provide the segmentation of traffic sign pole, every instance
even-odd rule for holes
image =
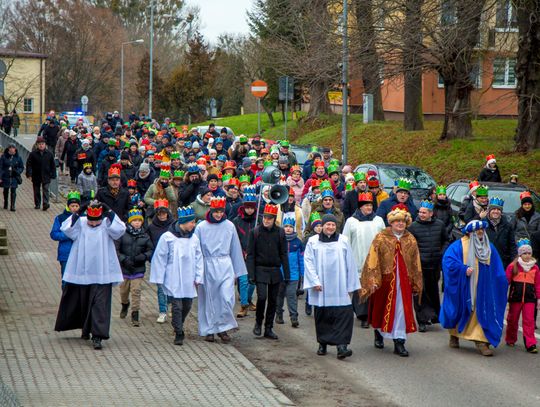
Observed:
[[[260,115],[261,105],[261,99],[267,94],[268,90],[268,86],[266,82],[259,80],[255,80],[251,85],[251,92],[257,99],[258,124],[258,134],[261,135],[261,119]]]
[[[289,78],[290,77],[286,76],[285,83],[285,111],[284,130],[284,134],[286,140],[287,138],[287,126],[288,106],[288,98]]]
[[[262,134],[261,133],[261,114],[260,109],[261,105],[260,98],[257,98],[257,102],[258,120],[258,135]]]

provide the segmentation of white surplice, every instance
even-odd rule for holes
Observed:
[[[205,220],[196,225],[195,234],[200,239],[205,266],[203,284],[198,287],[198,307],[199,335],[204,336],[223,332],[238,327],[237,322],[234,317],[235,291],[235,279],[247,273],[240,242],[234,224],[228,220],[215,224]]]
[[[197,291],[194,283],[203,284],[204,266],[202,252],[199,239],[195,234],[189,238],[185,237],[178,237],[169,231],[166,231],[160,238],[152,258],[151,265],[151,272],[149,281],[152,283],[161,284],[166,295],[175,298],[192,298],[197,297]]]
[[[89,227],[87,217],[81,217],[72,225],[72,215],[62,223],[61,230],[73,243],[66,266],[63,281],[70,283],[82,285],[118,283],[123,282],[123,277],[114,242],[124,234],[126,229],[125,225],[116,214],[112,222],[107,218],[103,219],[100,225],[95,227]]]
[[[366,259],[371,245],[376,235],[386,228],[383,219],[376,215],[372,221],[360,221],[353,217],[348,218],[344,226],[343,235],[348,238],[353,251],[353,255],[358,266],[360,275]]]
[[[304,253],[304,289],[309,289],[309,293],[308,300],[310,305],[322,307],[351,305],[351,300],[349,293],[358,290],[360,287],[358,267],[354,258],[348,239],[341,234],[336,242],[321,242],[318,235],[313,235],[308,241]],[[316,291],[312,288],[319,285],[322,286],[322,291]]]

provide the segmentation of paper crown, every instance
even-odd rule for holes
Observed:
[[[245,195],[246,194],[252,194],[256,195],[256,186],[254,185],[249,185],[245,187],[243,191]]]
[[[476,188],[476,196],[479,197],[487,197],[488,195],[489,188],[485,185],[481,185]]]
[[[364,192],[358,194],[358,202],[374,203],[373,202],[373,196],[371,192]]]
[[[112,164],[108,171],[108,178],[120,178],[121,170],[121,165],[119,164]]]
[[[354,181],[350,181],[352,182],[347,182],[345,185],[345,191],[351,191],[355,188],[355,184]]]
[[[264,161],[263,167],[265,168],[273,165],[273,162],[271,161]]]
[[[412,181],[408,179],[404,178],[399,178],[397,181],[397,190],[396,192],[401,190],[410,191],[412,183]]]
[[[224,210],[226,206],[226,198],[222,197],[213,197],[210,202],[210,208],[213,209],[220,209]]]
[[[90,204],[87,209],[87,219],[90,220],[98,220],[102,219],[103,212],[103,208],[101,204],[96,201],[92,201],[94,202]]]
[[[163,157],[164,156],[160,153],[155,153],[154,156],[155,161],[162,161]]]
[[[273,204],[269,204],[269,203],[265,205],[263,215],[270,216],[277,216],[278,208],[278,206]]]
[[[257,197],[255,194],[251,193],[244,193],[243,202],[244,204],[249,203],[256,203],[257,199]]]
[[[333,165],[339,167],[340,163],[338,159],[337,159],[334,158],[329,161],[329,165]]]
[[[240,183],[239,179],[232,177],[234,178],[230,178],[227,184],[227,186],[228,188],[233,187],[240,188],[241,181]],[[248,183],[250,182],[248,181],[247,181]]]
[[[282,222],[283,227],[288,225],[293,227],[294,229],[295,225],[295,218],[292,216],[288,216],[283,219],[283,224]]]
[[[471,220],[461,231],[465,234],[471,233],[477,230],[483,229],[487,229],[488,227],[488,222],[484,220]]]
[[[279,142],[280,146],[283,147],[288,148],[290,145],[289,141],[285,140],[283,140]]]
[[[320,188],[321,186],[321,182],[323,182],[319,179],[312,179],[311,186],[312,189],[316,188]]]
[[[162,178],[169,179],[171,176],[170,170],[162,168],[160,172],[160,178]]]
[[[447,191],[447,190],[445,185],[437,185],[436,188],[436,193],[437,195],[442,194],[446,195]]]
[[[201,157],[196,160],[197,165],[205,165],[207,164],[207,160],[203,157]]]
[[[226,160],[223,170],[232,169],[236,170],[236,162],[231,160],[227,161]]]
[[[179,207],[177,210],[178,222],[181,224],[186,223],[195,219],[195,214],[194,209],[190,206],[186,206],[188,207]]]
[[[240,135],[239,138],[239,142],[242,143],[247,143],[248,141],[248,140],[247,136],[244,135]]]
[[[189,163],[187,169],[188,174],[192,174],[199,173],[200,171],[200,169],[196,163]]]
[[[229,174],[222,174],[222,180],[223,184],[227,184],[233,177],[233,175]]]
[[[171,160],[175,159],[179,159],[181,158],[180,156],[180,152],[176,151],[172,151],[174,152],[171,152],[170,157]]]
[[[321,180],[320,184],[320,188],[321,190],[325,190],[330,189],[331,191],[332,187],[331,184],[329,180]]]
[[[94,167],[93,166],[92,163],[88,162],[85,162],[83,165],[83,169],[90,168]]]
[[[67,201],[68,205],[71,203],[80,203],[81,197],[81,196],[79,191],[69,191],[67,197]]]
[[[312,213],[311,214],[309,218],[309,222],[312,228],[316,226],[317,224],[321,224],[322,222],[322,220],[319,212],[316,211]]]
[[[502,209],[504,206],[504,200],[499,197],[493,197],[489,199],[489,206]]]
[[[239,183],[242,184],[246,183],[249,184],[250,184],[250,176],[246,174],[242,174],[244,175],[240,175],[239,179]]]
[[[523,246],[531,246],[531,244],[530,240],[526,238],[522,238],[517,241],[517,247],[518,249]]]
[[[478,181],[475,180],[470,183],[469,184],[469,190],[471,193],[475,191],[480,185]]]
[[[108,142],[108,146],[116,146],[117,142],[116,139],[112,138],[110,138]]]
[[[328,168],[328,174],[330,175],[334,173],[339,173],[339,167],[335,165],[329,165]]]
[[[134,209],[129,210],[128,215],[128,222],[139,219],[139,220],[144,221],[143,214],[142,210],[134,208]]]
[[[316,168],[325,168],[325,164],[324,161],[318,161],[314,163],[313,167]]]
[[[530,191],[525,191],[521,193],[519,197],[520,197],[520,201],[524,202],[523,201],[523,200],[528,198],[531,202],[532,200],[532,196]]]
[[[333,189],[323,189],[321,193],[321,196],[323,199],[328,197],[333,198],[334,198],[334,194],[332,190]]]
[[[420,208],[425,208],[431,211],[433,211],[434,207],[434,204],[430,201],[426,200],[422,200],[420,203]]]
[[[127,181],[127,187],[130,188],[136,188],[137,186],[137,181],[133,179],[131,179]]]
[[[496,160],[495,155],[493,154],[491,154],[486,157],[486,161],[489,163],[490,162],[495,162]]]
[[[367,182],[369,188],[376,188],[380,186],[379,180],[375,177],[373,177],[373,176],[369,178]]]
[[[163,208],[169,208],[169,204],[168,200],[164,199],[158,199],[154,201],[154,209]]]
[[[174,178],[178,179],[179,178],[184,178],[185,174],[185,171],[181,170],[174,170],[173,177]]]
[[[247,153],[248,158],[257,158],[257,154],[256,150],[249,150],[248,155]]]
[[[366,174],[363,172],[356,172],[352,175],[354,175],[354,180],[357,182],[362,181],[366,181]]]
[[[395,221],[403,220],[408,226],[412,223],[412,218],[406,205],[400,203],[393,206],[387,216],[388,223],[391,224]]]

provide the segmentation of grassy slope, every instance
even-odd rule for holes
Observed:
[[[487,154],[495,154],[503,177],[503,181],[507,181],[510,173],[518,173],[521,182],[540,192],[540,150],[525,155],[512,152],[514,131],[516,124],[516,120],[479,120],[473,122],[473,140],[458,140],[442,143],[438,141],[442,126],[442,121],[425,121],[425,131],[411,132],[404,132],[401,122],[378,122],[367,125],[363,124],[360,115],[351,115],[349,122],[349,162],[357,164],[364,162],[386,162],[405,163],[418,166],[429,172],[439,183],[449,183],[460,178],[476,179],[482,167]],[[341,125],[339,116],[321,118],[318,129],[302,127],[289,123],[290,135],[289,139],[299,144],[314,144],[330,146],[338,157],[341,150]],[[246,115],[216,120],[217,124],[227,124],[237,133],[253,134],[257,129],[257,115]],[[277,127],[268,131],[264,136],[268,138],[280,138],[283,134],[283,126],[280,115],[275,114]],[[268,125],[268,121],[263,121],[263,128]]]

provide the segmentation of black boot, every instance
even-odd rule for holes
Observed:
[[[13,189],[11,190],[10,203],[10,211],[15,212],[16,210],[15,206],[16,198],[16,194],[15,189]]]
[[[131,314],[132,321],[132,325],[136,327],[140,326],[139,317],[139,311],[133,311]]]
[[[383,349],[384,347],[384,339],[380,333],[376,328],[374,331],[375,340],[374,338],[374,344],[375,348],[379,349]]]
[[[176,345],[182,346],[183,344],[184,336],[184,332],[180,332],[182,333],[176,333],[174,343]]]
[[[418,331],[422,333],[426,332],[427,328],[426,329],[426,324],[424,323],[419,322],[418,325],[419,326]]]
[[[284,324],[283,315],[284,314],[276,314],[275,321],[276,324]]]
[[[348,350],[347,345],[337,345],[337,359],[339,359],[341,360],[352,355],[353,351],[349,349]]]
[[[297,328],[299,326],[299,322],[297,317],[293,318],[291,318],[291,324],[293,328]]]
[[[305,307],[305,313],[307,316],[311,316],[312,314],[312,306],[310,305],[306,302]]]
[[[273,332],[272,328],[266,328],[264,333],[264,337],[269,339],[276,340],[278,339],[278,336]]]
[[[4,201],[4,205],[3,207],[6,211],[8,208],[8,200],[9,188],[4,188],[3,193]]]
[[[394,339],[394,353],[402,357],[408,357],[409,355],[408,351],[406,350],[404,346],[405,340],[403,339]]]
[[[256,322],[254,327],[253,330],[253,334],[256,336],[261,336],[262,333],[261,324],[259,324]]]
[[[317,351],[317,355],[321,355],[322,356],[327,354],[327,346],[326,344],[322,344],[320,343]]]
[[[365,329],[368,329],[369,327],[370,326],[368,321],[366,320],[361,320],[361,327]]]
[[[92,338],[93,348],[96,350],[101,350],[102,348],[102,339],[100,338],[94,337]]]
[[[126,318],[128,311],[130,303],[129,302],[126,304],[122,304],[121,303],[122,307],[120,314],[120,318],[122,319]]]

